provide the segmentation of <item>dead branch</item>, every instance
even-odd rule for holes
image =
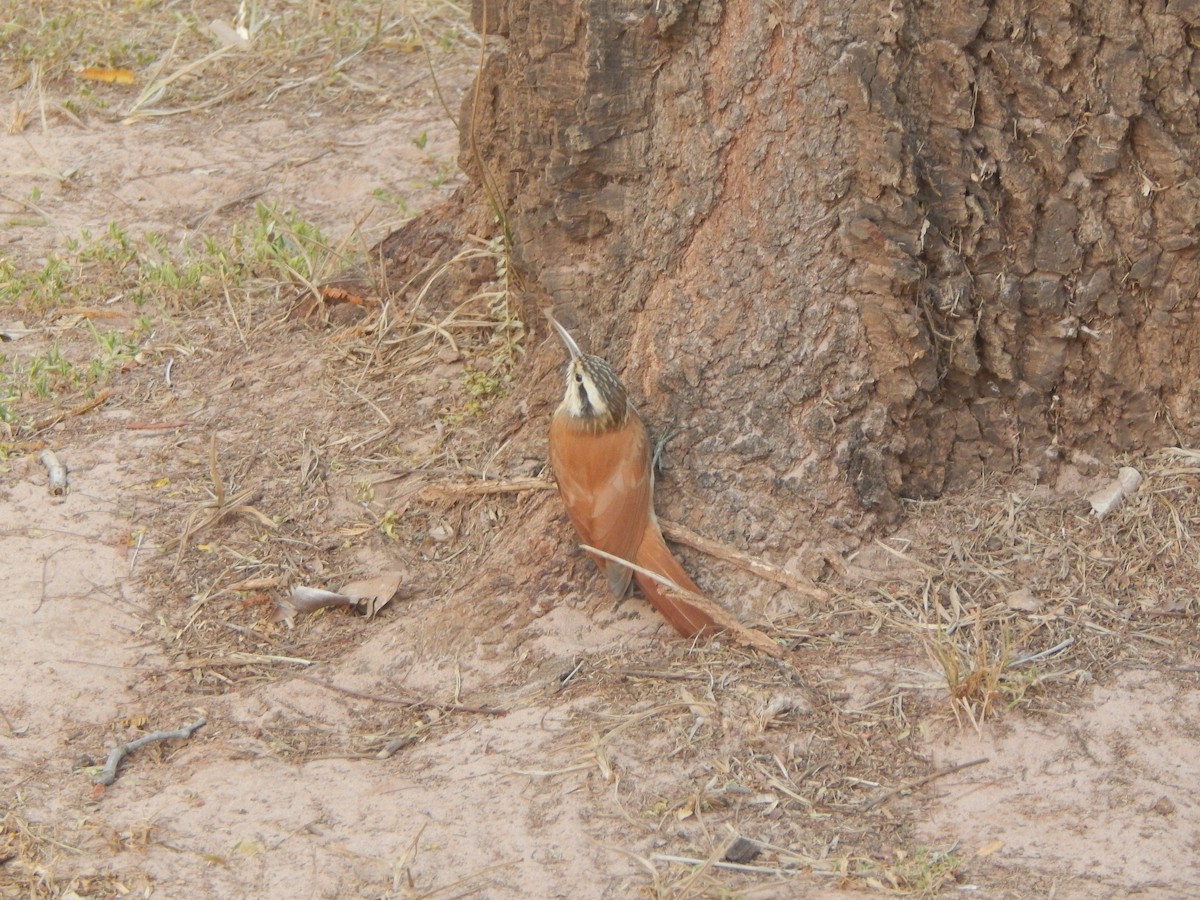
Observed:
[[[206,724],[206,719],[202,717],[192,724],[171,732],[157,731],[116,747],[110,752],[102,772],[94,779],[94,783],[105,786],[109,786],[115,782],[119,764],[126,755],[152,742],[177,739],[189,739],[200,728]]]
[[[667,538],[695,549],[763,578],[773,581],[815,600],[828,601],[831,593],[787,572],[781,568],[699,534],[678,523],[659,518],[659,525]]]

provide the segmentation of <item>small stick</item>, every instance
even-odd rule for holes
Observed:
[[[1015,668],[1019,666],[1044,659],[1061,651],[1072,645],[1076,639],[1072,637],[1066,639],[1052,647],[1030,655],[1013,660],[1007,664],[1006,668]]]
[[[41,431],[67,418],[79,416],[102,404],[112,396],[112,389],[106,389],[99,392],[94,398],[71,410],[58,413],[34,423],[32,427],[33,432]]]
[[[830,599],[831,593],[787,572],[783,569],[699,534],[680,524],[659,518],[658,522],[664,535],[672,540],[732,564],[759,577],[771,580],[790,588],[812,599],[824,601]]]
[[[127,423],[124,427],[128,430],[171,430],[179,428],[187,427],[192,423],[187,420],[179,420],[177,421],[151,422],[135,422]]]
[[[145,536],[145,531],[139,531],[130,561],[128,574],[132,576],[142,547]]]
[[[543,478],[525,477],[496,481],[480,481],[469,483],[447,483],[426,485],[419,492],[425,494],[438,494],[444,496],[484,496],[507,493],[518,493],[537,490],[552,490],[556,486]]]
[[[864,811],[870,810],[885,803],[894,797],[906,791],[915,790],[935,780],[955,773],[970,767],[990,762],[989,758],[980,758],[953,765],[937,771],[908,783],[897,787],[887,792],[874,800],[868,802],[860,808]]]
[[[629,668],[619,668],[613,671],[624,677],[683,681],[711,681],[710,677],[706,675],[680,672],[660,671]]]
[[[397,705],[413,709],[438,710],[448,712],[463,712],[483,715],[504,716],[510,711],[502,708],[443,703],[431,701],[381,697],[371,695],[305,676],[297,676],[296,680],[307,682],[334,692],[366,701]]]
[[[1117,663],[1117,665],[1127,669],[1135,670],[1158,671],[1168,671],[1186,673],[1200,673],[1200,666],[1191,665],[1169,666],[1161,666],[1127,663]]]
[[[48,471],[48,488],[50,493],[55,496],[61,496],[67,492],[67,472],[65,467],[59,460],[54,452],[49,449],[44,449],[39,453],[38,458]]]
[[[728,862],[661,854],[654,854],[650,859],[654,861],[693,866],[709,866],[720,869],[755,874],[775,875],[781,877],[793,877],[806,871],[801,869],[790,869],[775,867],[758,866]],[[817,869],[809,869],[805,874],[834,876],[840,874],[833,871],[824,871]]]
[[[62,546],[48,554],[43,559],[41,586],[41,593],[39,601],[34,610],[34,614],[38,613],[46,601],[46,597],[48,580],[48,568],[50,560],[59,553],[69,549],[69,546]]]
[[[179,662],[171,666],[171,671],[191,671],[223,667],[250,666],[272,664],[283,664],[303,666],[314,665],[313,661],[308,659],[276,655],[241,652],[236,652],[228,656]]]
[[[94,779],[94,783],[105,786],[115,783],[118,765],[127,754],[152,742],[176,739],[190,739],[194,732],[206,724],[206,719],[202,717],[192,724],[171,732],[155,732],[114,748],[110,753],[101,774]]]
[[[124,317],[125,313],[115,310],[100,310],[87,307],[70,307],[55,311],[53,318],[60,319],[75,316],[92,321],[99,319],[104,320],[116,320]]]

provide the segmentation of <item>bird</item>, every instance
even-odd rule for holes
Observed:
[[[559,494],[581,542],[664,577],[688,593],[703,595],[666,545],[654,511],[652,454],[646,426],[610,365],[599,357],[583,353],[568,331],[550,313],[546,315],[569,353],[564,398],[552,416],[549,432],[549,455]],[[704,637],[725,629],[711,611],[667,591],[661,583],[645,574],[605,558],[589,553],[607,581],[610,591],[619,598],[625,596],[632,578],[652,605],[683,637]]]

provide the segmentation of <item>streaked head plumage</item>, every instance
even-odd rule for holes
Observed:
[[[594,431],[601,431],[624,424],[628,403],[625,389],[608,364],[601,358],[583,353],[571,335],[551,315],[546,315],[571,355],[567,368],[565,394],[558,412],[567,416],[578,427]]]

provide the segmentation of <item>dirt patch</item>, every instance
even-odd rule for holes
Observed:
[[[1188,862],[1197,825],[1194,631],[1198,473],[1189,454],[1130,459],[1148,475],[1144,488],[1108,519],[1089,518],[1084,498],[1113,474],[1083,459],[1056,490],[993,476],[968,494],[912,506],[903,532],[845,561],[822,601],[687,549],[681,551],[702,584],[793,652],[783,666],[725,645],[678,642],[639,598],[613,605],[573,541],[543,471],[545,418],[557,397],[557,374],[501,309],[505,275],[488,233],[461,235],[452,290],[401,293],[396,303],[333,326],[287,318],[297,288],[266,260],[302,260],[308,224],[330,236],[320,265],[330,272],[397,225],[405,210],[435,207],[456,182],[446,174],[458,147],[420,54],[380,38],[322,83],[300,72],[198,111],[131,123],[51,113],[45,125],[4,136],[5,255],[23,294],[4,311],[7,425],[0,523],[8,598],[1,604],[0,887],[5,896],[482,896],[496,897],[773,896],[865,890],[931,895],[974,889],[992,896],[1184,896],[1199,875]],[[280,620],[275,607],[296,584],[333,590],[384,573],[400,578],[400,592],[371,619],[339,609]],[[152,744],[128,756],[110,788],[92,784],[111,746],[202,717],[207,721],[191,740]],[[72,256],[67,239],[105,233],[113,221],[135,246],[162,237],[154,254]],[[472,51],[453,48],[436,57],[440,91],[455,111],[472,71]],[[70,492],[50,496],[34,442],[47,441],[69,468]],[[61,302],[39,299],[37,280],[57,254],[78,264],[56,284]],[[206,263],[193,283],[186,254],[210,237],[232,263]],[[677,490],[668,464],[661,491]]]
[[[1130,671],[1090,693],[1088,702],[1050,718],[1015,717],[979,736],[955,732],[934,743],[934,762],[977,755],[992,762],[941,785],[924,831],[934,841],[948,831],[968,849],[985,848],[995,857],[997,867],[1015,877],[1034,877],[1063,896],[1123,897],[1134,893],[1182,897],[1199,876],[1194,861],[1196,810],[1190,787],[1197,777],[1196,726],[1200,712],[1192,683],[1178,684],[1160,672]]]

